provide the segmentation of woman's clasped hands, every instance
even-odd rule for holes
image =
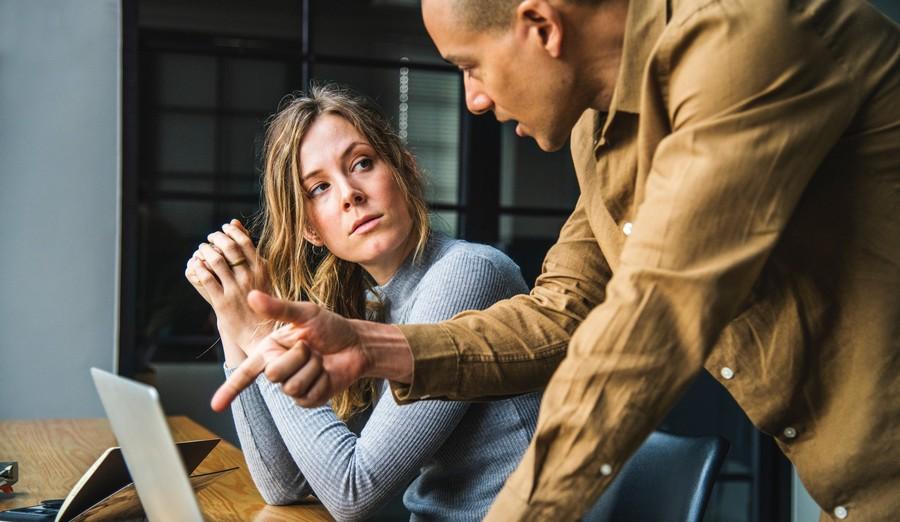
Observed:
[[[256,314],[247,303],[246,297],[252,289],[270,291],[264,260],[259,256],[248,231],[236,218],[222,226],[221,230],[207,235],[208,243],[202,243],[187,262],[185,276],[203,298],[213,307],[225,354],[226,364],[230,367],[236,366],[250,353],[252,345],[272,331],[273,322]]]

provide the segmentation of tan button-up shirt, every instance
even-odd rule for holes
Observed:
[[[548,384],[534,441],[487,516],[491,520],[573,520],[583,513],[703,366],[727,388],[758,428],[775,437],[826,516],[868,521],[898,520],[900,505],[900,30],[863,1],[841,0],[631,0],[622,65],[610,113],[586,112],[572,133],[572,149],[582,196],[546,260],[533,293],[502,302],[484,312],[468,312],[440,325],[401,327],[412,347],[416,367],[411,386],[393,386],[400,401],[425,395],[464,399],[522,392]]]

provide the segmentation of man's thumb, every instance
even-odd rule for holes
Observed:
[[[319,313],[319,307],[313,303],[303,302],[294,302],[275,298],[263,292],[256,290],[252,290],[247,297],[248,304],[258,314],[266,318],[293,324],[300,325],[311,319]]]

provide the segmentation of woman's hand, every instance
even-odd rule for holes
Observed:
[[[201,296],[212,306],[217,318],[217,324],[225,352],[227,366],[234,366],[244,359],[252,344],[267,335],[271,330],[273,322],[257,316],[247,304],[246,296],[253,289],[269,290],[265,261],[260,258],[247,231],[237,219],[222,226],[222,230],[211,233],[207,238],[209,243],[202,243],[187,264],[185,275]]]

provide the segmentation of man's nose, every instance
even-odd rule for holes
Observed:
[[[464,75],[464,85],[466,96],[466,101],[467,109],[474,114],[479,115],[491,110],[493,106],[493,102],[489,96],[484,92],[481,85],[478,81]]]

